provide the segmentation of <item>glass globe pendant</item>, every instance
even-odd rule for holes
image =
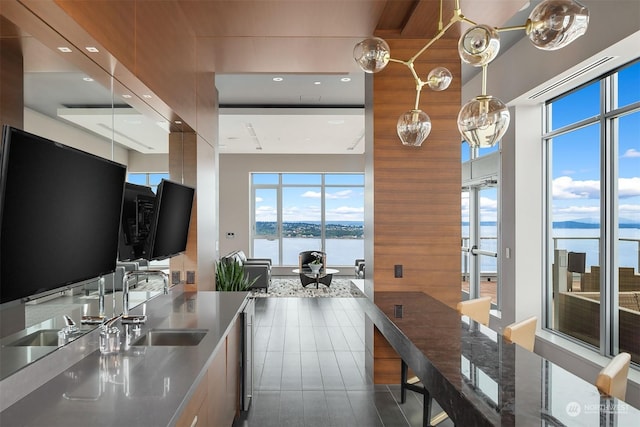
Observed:
[[[533,44],[538,48],[544,50],[557,50],[567,45],[585,33],[588,27],[589,15],[588,9],[574,0],[546,0],[537,5],[532,11],[526,25],[526,33]]]
[[[467,30],[461,37],[458,44],[458,50],[460,58],[465,62],[473,66],[478,67],[483,66],[491,62],[499,53],[500,46],[499,33],[493,28],[486,25],[477,25]]]
[[[386,41],[377,37],[374,37],[363,40],[354,46],[353,57],[363,71],[369,73],[375,73],[385,68],[389,61],[390,55],[390,49]]]
[[[453,78],[451,72],[447,68],[441,67],[437,67],[430,71],[427,77],[427,84],[429,88],[435,91],[442,91],[447,89],[451,83]]]
[[[431,129],[431,122],[429,116],[421,110],[413,109],[402,114],[399,118],[397,124],[397,133],[402,142],[403,145],[412,146],[421,146],[429,134]]]
[[[459,113],[457,122],[459,131],[471,147],[479,147],[484,148],[494,146],[502,137],[508,128],[510,120],[510,115],[506,105],[498,99],[488,95],[481,95],[471,100],[463,106]]]

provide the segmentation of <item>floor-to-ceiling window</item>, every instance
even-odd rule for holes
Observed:
[[[494,309],[499,307],[499,294],[500,274],[497,253],[499,234],[499,205],[498,201],[499,149],[498,145],[488,148],[470,148],[466,142],[462,143],[463,176],[461,204],[462,216],[462,291],[463,299],[484,296],[491,296]]]
[[[546,127],[544,136],[547,178],[547,278],[548,282],[547,327],[572,337],[599,349],[602,354],[616,354],[621,351],[631,352],[633,361],[640,363],[640,342],[637,338],[637,326],[640,322],[640,160],[640,62],[635,62],[548,102],[545,107]]]
[[[327,263],[336,266],[354,265],[354,260],[364,256],[364,175],[349,173],[253,173],[252,178],[252,254],[256,257],[270,257],[275,266],[296,266],[298,262],[298,255],[301,251],[312,250],[319,250],[327,252]]]

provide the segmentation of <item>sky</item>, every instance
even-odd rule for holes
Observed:
[[[600,205],[600,147],[599,142],[600,126],[596,124],[553,139],[552,168],[553,221],[579,221],[599,223]],[[621,117],[618,122],[619,138],[618,162],[619,172],[618,186],[619,192],[619,222],[640,223],[640,111]],[[552,109],[552,122],[554,130],[597,115],[599,111],[599,81],[554,102]],[[618,106],[622,107],[640,101],[640,62],[624,69],[619,74]],[[482,190],[480,197],[481,221],[495,221],[497,217],[497,190]],[[469,220],[469,205],[468,196],[463,192],[461,201],[463,222]],[[469,150],[467,144],[462,144],[463,161],[469,160]],[[480,154],[485,155],[498,149],[497,146],[490,149],[482,149]]]
[[[350,221],[364,221],[364,174],[326,174],[325,179],[325,220],[333,222]],[[321,174],[283,174],[282,214],[284,222],[321,221]],[[256,221],[276,221],[277,205],[277,194],[275,189],[256,188]],[[256,174],[253,181],[265,184],[277,184],[277,174]],[[290,187],[285,184],[297,185]]]

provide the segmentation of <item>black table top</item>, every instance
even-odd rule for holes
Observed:
[[[595,386],[540,356],[508,341],[492,330],[457,314],[456,310],[421,292],[375,292],[375,305],[366,297],[357,300],[380,331],[457,425],[466,426],[486,425],[513,426],[543,425],[594,426],[600,425],[633,426],[640,425],[640,410],[614,398],[602,398]],[[397,306],[402,306],[402,317],[397,317]]]

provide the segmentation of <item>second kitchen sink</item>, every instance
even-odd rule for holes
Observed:
[[[138,338],[130,344],[133,346],[197,346],[206,335],[208,331],[201,329],[151,329],[144,335]]]

